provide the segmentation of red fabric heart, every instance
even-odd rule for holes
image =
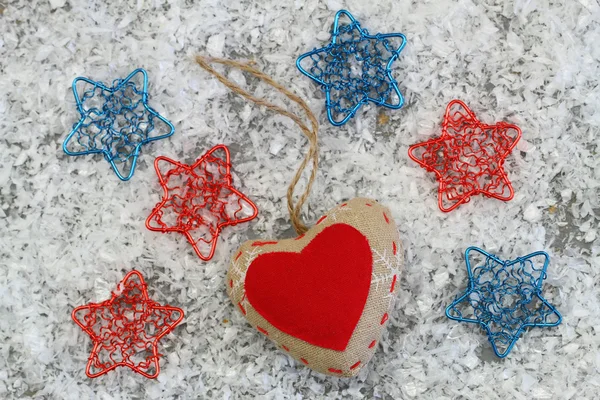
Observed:
[[[259,314],[275,327],[283,332],[317,346],[338,351],[344,351],[362,314],[369,293],[373,263],[372,254],[367,238],[355,228],[347,224],[339,223],[330,226],[321,231],[300,253],[288,252],[265,253],[258,256],[249,266],[245,280],[245,290],[248,301]]]

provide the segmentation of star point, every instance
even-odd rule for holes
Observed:
[[[163,199],[156,205],[146,221],[146,226],[149,230],[164,232],[179,232],[184,234],[198,256],[206,262],[213,257],[216,248],[218,236],[224,227],[250,221],[257,216],[258,210],[255,204],[243,194],[232,186],[230,155],[228,148],[224,145],[217,145],[202,156],[191,166],[160,156],[155,161],[155,167],[160,183],[163,188]],[[161,163],[165,163],[169,168],[161,168]],[[220,157],[215,154],[219,151],[224,154]]]
[[[503,167],[506,158],[516,145],[521,136],[521,129],[513,124],[502,122],[491,125],[484,124],[478,120],[473,112],[461,100],[453,100],[447,106],[442,126],[442,135],[437,138],[411,146],[408,151],[409,157],[427,171],[434,172],[439,183],[438,196],[438,206],[444,212],[448,212],[469,201],[472,196],[479,194],[505,201],[511,200],[514,195],[513,187],[506,174]]]
[[[67,155],[76,156],[91,154],[102,154],[121,181],[128,181],[133,175],[142,146],[152,141],[166,138],[172,135],[175,129],[171,123],[148,105],[148,76],[144,69],[138,68],[124,79],[117,79],[109,86],[85,77],[78,77],[73,81],[72,88],[78,111],[81,117],[63,143],[63,150]],[[134,80],[141,76],[141,89]],[[165,129],[158,128],[158,123],[163,124]]]
[[[184,314],[182,309],[168,305],[163,306],[149,298],[145,281],[140,272],[133,270],[126,275],[111,295],[110,299],[100,303],[91,303],[75,308],[72,313],[72,319],[93,340],[93,347],[86,368],[86,375],[91,378],[96,378],[118,367],[124,366],[150,379],[156,378],[160,372],[158,345],[159,340],[174,329],[183,320]]]
[[[506,357],[513,348],[523,331],[530,327],[553,327],[561,324],[562,316],[542,295],[542,285],[550,259],[547,253],[539,251],[511,260],[503,260],[476,247],[470,247],[464,252],[469,282],[466,291],[455,299],[446,309],[445,314],[450,319],[462,322],[476,323],[485,331],[496,355],[501,358]],[[478,262],[476,257],[484,259]]]
[[[318,83],[325,92],[328,120],[335,126],[341,126],[354,116],[361,106],[370,102],[392,109],[400,109],[405,102],[391,71],[392,63],[396,61],[406,44],[406,37],[400,33],[370,35],[367,29],[361,28],[360,24],[347,10],[340,10],[335,15],[331,43],[325,47],[313,50],[303,54],[297,59],[296,64],[301,73]],[[339,20],[344,16],[350,22],[342,25]]]

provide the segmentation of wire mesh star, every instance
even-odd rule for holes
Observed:
[[[461,100],[453,100],[448,104],[443,122],[441,137],[411,146],[408,151],[409,157],[428,171],[435,173],[439,182],[438,199],[439,208],[444,212],[451,211],[460,205],[469,202],[471,196],[479,194],[505,201],[511,200],[514,195],[512,186],[503,168],[504,161],[516,145],[521,136],[521,129],[515,125],[502,122],[493,125],[487,125],[480,122],[469,108]]]
[[[140,68],[135,70],[124,79],[116,79],[111,86],[83,77],[78,77],[73,81],[72,89],[81,118],[75,125],[63,143],[63,150],[68,155],[75,156],[102,153],[120,180],[127,181],[133,176],[138,157],[142,146],[152,141],[166,138],[172,135],[175,129],[173,125],[148,105],[148,79],[146,71]],[[141,73],[142,89],[133,79]],[[83,83],[81,96],[77,87],[79,82]],[[158,126],[158,121],[163,127]]]
[[[133,270],[126,275],[112,294],[110,299],[100,303],[91,303],[75,308],[72,313],[72,317],[76,324],[92,338],[93,346],[86,368],[86,375],[91,378],[98,377],[120,366],[125,366],[148,378],[156,378],[160,371],[158,341],[172,330],[182,321],[184,314],[182,309],[168,305],[162,306],[149,298],[146,284],[140,272]]]
[[[328,46],[302,54],[297,60],[296,64],[300,72],[320,84],[326,95],[326,108],[329,121],[336,126],[344,125],[363,104],[370,102],[393,109],[400,109],[404,102],[396,81],[391,75],[391,67],[406,44],[406,37],[400,33],[395,33],[370,35],[367,29],[361,28],[360,24],[347,10],[340,10],[335,15],[331,42]],[[339,20],[343,15],[349,19],[349,24],[340,25]]]
[[[496,355],[501,358],[506,357],[513,347],[524,330],[529,327],[553,327],[561,324],[562,316],[541,294],[543,281],[546,277],[546,272],[549,262],[549,255],[541,250],[516,259],[504,261],[476,247],[469,247],[465,253],[469,282],[467,290],[446,308],[446,317],[457,321],[476,323],[487,332],[489,340]],[[478,262],[470,259],[471,251],[484,260]]]
[[[228,148],[224,145],[217,145],[200,158],[191,166],[163,157],[158,157],[155,161],[155,168],[164,193],[162,201],[156,205],[146,222],[146,226],[149,230],[164,232],[179,232],[185,235],[199,257],[206,261],[213,257],[219,234],[223,227],[250,221],[258,215],[258,209],[253,202],[232,186],[230,155]],[[170,168],[163,173],[160,168],[160,162],[166,162]],[[224,153],[224,157],[217,157],[214,153],[220,150]]]

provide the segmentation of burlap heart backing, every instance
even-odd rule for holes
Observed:
[[[274,342],[277,346],[308,367],[323,374],[348,377],[356,375],[371,359],[377,347],[398,287],[401,270],[404,264],[403,251],[396,226],[389,210],[373,200],[364,198],[355,198],[330,210],[319,222],[301,237],[277,241],[249,241],[243,244],[233,257],[227,276],[227,292],[234,304],[254,327]],[[367,299],[362,313],[344,351],[338,351],[316,346],[281,331],[264,318],[249,302],[245,290],[246,273],[256,259],[262,254],[276,252],[288,252],[299,253],[324,229],[335,224],[347,224],[357,229],[367,240],[372,252],[372,266],[371,281]],[[341,306],[339,312],[343,314],[344,310]]]

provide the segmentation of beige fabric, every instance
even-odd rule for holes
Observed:
[[[388,322],[381,323],[391,307],[399,286],[400,273],[404,263],[402,246],[395,223],[389,210],[373,200],[362,198],[356,198],[329,211],[324,220],[312,228],[300,239],[288,239],[262,246],[251,246],[257,241],[249,241],[243,244],[233,257],[227,276],[227,293],[238,310],[245,312],[245,316],[254,327],[258,326],[267,331],[269,339],[296,359],[316,371],[329,375],[350,377],[356,375],[369,361],[378,347],[382,331]],[[336,223],[345,223],[357,229],[368,239],[373,255],[372,279],[368,297],[362,314],[345,351],[336,351],[315,346],[280,331],[263,318],[252,306],[245,297],[244,283],[247,270],[257,256],[270,252],[299,252],[319,233],[325,228]],[[391,289],[395,275],[397,279],[392,293]],[[343,372],[333,372],[329,369],[340,370]],[[397,250],[394,256],[394,242]],[[376,344],[370,347],[374,340]]]

